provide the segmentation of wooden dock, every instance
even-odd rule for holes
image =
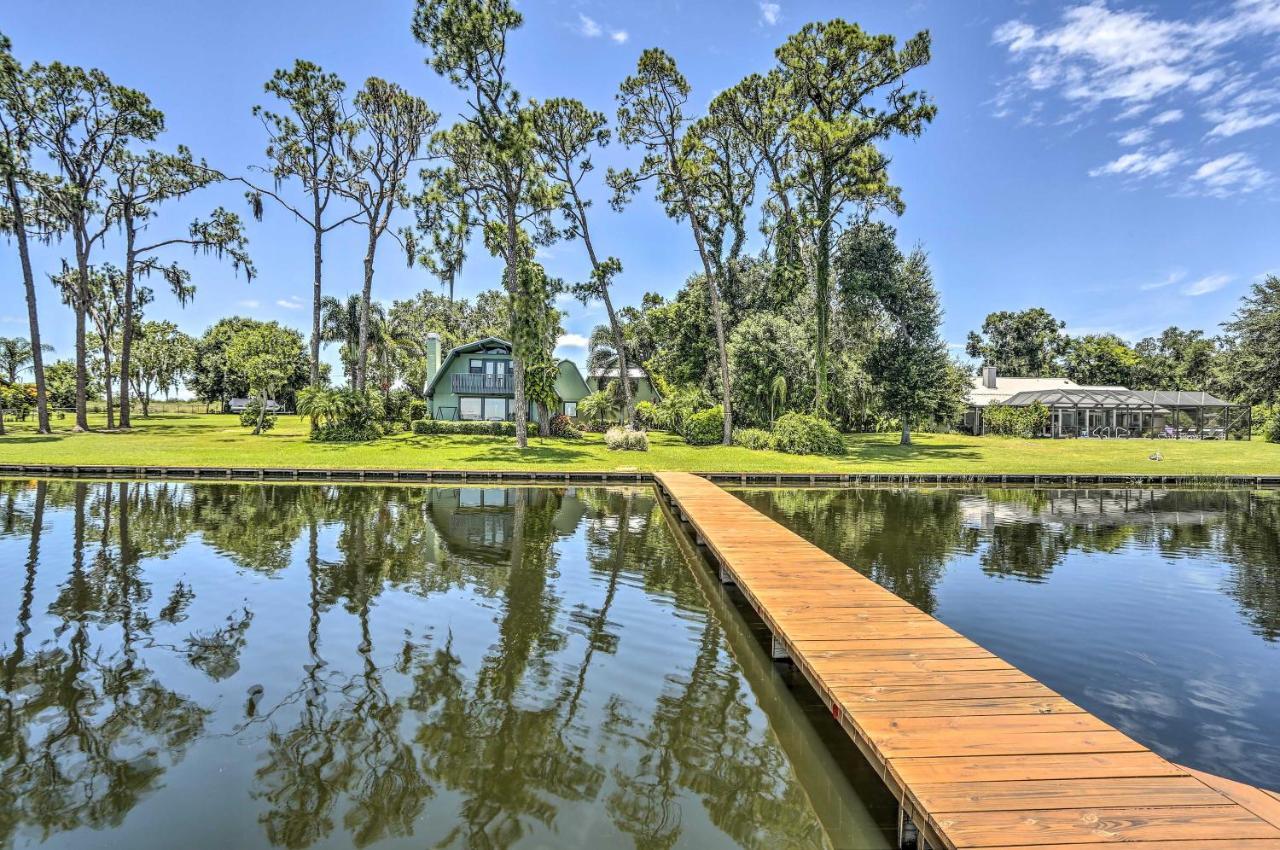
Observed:
[[[657,473],[655,483],[719,565],[722,581],[734,583],[771,629],[775,656],[793,661],[901,803],[899,843],[939,850],[1087,850],[1091,846],[1120,844],[1133,850],[1280,850],[1280,795],[1188,770],[1166,760],[965,637],[886,590],[704,478],[686,473]]]

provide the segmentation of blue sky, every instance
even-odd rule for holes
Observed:
[[[614,91],[644,47],[661,46],[675,57],[693,86],[692,111],[747,73],[769,68],[774,48],[806,21],[839,16],[904,39],[922,28],[933,33],[934,61],[912,77],[939,105],[939,116],[919,140],[893,142],[891,175],[902,188],[908,211],[896,222],[902,239],[929,251],[946,310],[946,338],[958,344],[991,310],[1045,306],[1077,333],[1112,331],[1134,340],[1173,324],[1215,331],[1254,279],[1280,269],[1277,247],[1280,108],[1280,0],[1199,3],[837,2],[523,0],[524,25],[509,45],[512,78],[527,97],[572,96],[612,115]],[[226,0],[202,4],[161,0],[48,0],[7,6],[0,18],[19,58],[98,66],[118,82],[143,89],[168,118],[160,148],[184,144],[225,172],[263,163],[264,131],[250,113],[272,71],[305,57],[342,76],[353,91],[371,74],[394,80],[426,99],[450,122],[459,112],[459,94],[423,64],[425,52],[409,35],[412,0],[356,4],[334,0]],[[251,285],[211,258],[180,255],[193,271],[199,294],[184,310],[162,293],[148,311],[197,335],[218,316],[237,313],[309,327],[310,244],[307,232],[278,208],[268,207],[266,221],[249,223],[250,248],[260,275]],[[646,289],[672,295],[696,265],[687,226],[669,221],[647,196],[620,215],[610,212],[599,184],[594,232],[601,251],[622,258],[619,300],[632,304]],[[72,249],[67,243],[40,249],[42,326],[61,357],[72,353],[72,321],[45,278]],[[327,292],[343,296],[359,288],[363,247],[357,227],[330,237],[325,267]],[[374,297],[388,301],[437,284],[423,269],[407,269],[394,241],[382,244]],[[27,333],[15,248],[0,241],[0,336]],[[220,204],[244,212],[240,189],[222,185],[171,207],[154,232],[182,231],[189,220]],[[603,311],[567,301],[562,355],[581,360],[583,340]],[[566,242],[543,252],[549,271],[570,280],[584,277],[587,266],[580,244]],[[500,268],[477,247],[459,285],[462,296],[498,285]],[[633,162],[636,154],[614,145],[597,158],[598,169]],[[98,258],[118,261],[116,244]]]

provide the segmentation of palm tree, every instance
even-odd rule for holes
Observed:
[[[344,373],[349,384],[354,386],[355,371],[358,360],[358,345],[362,297],[357,294],[351,294],[343,302],[331,296],[323,297],[321,307],[321,343],[339,343]],[[385,312],[379,303],[375,302],[370,305],[369,317],[371,338],[378,336],[377,329],[385,323]]]
[[[20,337],[0,337],[0,372],[6,376],[8,383],[13,384],[17,383],[18,374],[30,368],[34,358],[34,353],[31,345],[28,340]],[[47,353],[53,352],[53,347],[46,344],[41,344],[41,351]]]

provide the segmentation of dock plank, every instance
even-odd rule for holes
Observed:
[[[1280,850],[1280,798],[1270,792],[1194,773],[1163,758],[962,635],[878,585],[702,477],[684,473],[656,473],[655,482],[720,566],[722,576],[736,585],[859,748],[880,773],[931,846],[943,850],[1077,850],[1117,843],[1136,850]]]

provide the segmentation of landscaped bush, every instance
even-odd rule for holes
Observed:
[[[754,450],[764,450],[773,448],[773,437],[767,430],[756,428],[741,428],[733,430],[732,439],[733,445]]]
[[[577,408],[578,414],[583,427],[589,430],[603,430],[607,419],[612,412],[613,401],[605,391],[601,390],[584,397],[578,401]]]
[[[252,399],[241,414],[240,421],[242,426],[253,428],[257,426],[261,409],[261,402],[257,399]],[[277,417],[276,413],[268,409],[262,420],[261,431],[265,432],[273,428],[276,423]]]
[[[820,454],[839,455],[845,452],[844,442],[838,431],[827,421],[811,414],[789,413],[778,418],[773,428],[773,448],[779,451],[795,454]]]
[[[647,428],[652,428],[663,429],[663,425],[659,422],[659,412],[657,406],[651,401],[646,400],[635,403],[635,413],[637,422],[641,425]]]
[[[550,419],[549,427],[551,436],[566,439],[581,439],[583,435],[582,431],[576,427],[572,419],[564,414],[557,414]]]
[[[388,427],[407,428],[412,419],[421,417],[411,415],[410,407],[413,402],[418,401],[409,390],[401,388],[391,391],[386,397],[384,405],[384,422]]]
[[[1040,436],[1051,419],[1051,413],[1047,407],[1038,401],[1025,407],[1012,407],[1001,405],[989,405],[983,412],[983,423],[987,434],[1028,438]]]
[[[1264,429],[1264,437],[1267,442],[1274,443],[1280,443],[1280,408],[1277,408],[1268,420]]]
[[[449,434],[487,436],[515,436],[515,423],[506,421],[462,420],[446,420],[420,419],[414,421],[411,426],[413,433],[421,435],[440,435]]]
[[[606,430],[604,438],[607,448],[611,450],[636,451],[649,451],[649,442],[645,431],[619,427],[615,426]]]
[[[721,442],[723,438],[724,419],[723,406],[718,405],[694,413],[685,420],[682,433],[687,443],[694,445],[713,445]]]
[[[416,398],[409,402],[407,412],[407,420],[411,423],[416,420],[429,418],[429,408],[427,402],[423,399]]]

